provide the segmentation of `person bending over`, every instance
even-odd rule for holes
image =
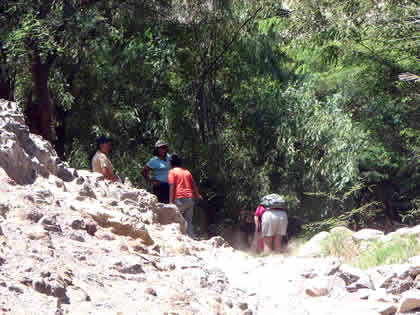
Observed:
[[[255,213],[255,221],[256,229],[260,234],[256,237],[263,237],[263,242],[264,254],[269,254],[274,251],[279,253],[281,250],[281,244],[282,238],[286,235],[288,222],[287,208],[284,200],[279,194],[271,194],[264,197],[258,206]]]

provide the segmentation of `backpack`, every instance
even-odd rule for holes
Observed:
[[[264,206],[266,209],[267,210],[280,208],[281,209],[285,209],[286,207],[286,203],[284,199],[284,198],[279,195],[274,193],[275,194],[270,194],[263,197],[261,200],[260,204]]]

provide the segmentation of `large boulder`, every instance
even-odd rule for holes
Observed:
[[[416,225],[418,226],[410,227],[404,227],[397,230],[393,232],[387,234],[381,237],[381,240],[384,242],[390,241],[394,238],[398,237],[402,237],[415,236],[420,242],[420,225]]]
[[[174,223],[178,223],[180,227],[181,232],[185,234],[187,228],[187,224],[182,215],[178,209],[175,205],[169,204],[157,203],[155,208],[153,210],[157,213],[156,220],[154,223],[159,223],[157,224],[165,225]]]
[[[382,236],[383,238],[384,233],[381,231],[373,229],[363,229],[359,231],[353,234],[352,233],[352,238],[353,238],[355,242],[362,242],[367,241],[380,240]]]
[[[12,179],[18,184],[24,185],[34,183],[38,175],[48,177],[51,173],[69,182],[74,176],[67,169],[67,165],[60,160],[49,142],[36,135],[30,133],[24,121],[24,117],[20,109],[16,103],[0,100],[0,165],[8,175]]]
[[[307,256],[318,257],[322,256],[322,242],[326,240],[330,234],[329,232],[324,231],[319,233],[314,236],[306,243],[299,249],[299,256]]]

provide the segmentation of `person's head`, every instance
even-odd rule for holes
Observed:
[[[97,149],[104,153],[109,153],[111,148],[111,144],[112,140],[109,138],[105,136],[101,136],[96,139],[97,147]]]
[[[172,153],[170,157],[170,161],[171,167],[181,167],[182,165],[182,160],[180,156],[176,153]]]
[[[161,140],[158,140],[155,145],[155,148],[153,152],[153,155],[159,157],[165,157],[168,151],[168,145],[165,141]]]

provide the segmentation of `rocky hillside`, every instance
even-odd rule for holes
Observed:
[[[414,257],[408,264],[373,269],[365,272],[345,265],[338,259],[319,258],[319,242],[326,234],[316,237],[302,249],[300,255],[287,258],[281,255],[257,258],[232,249],[219,236],[206,241],[194,241],[185,235],[185,222],[175,206],[161,204],[147,191],[133,187],[128,183],[111,184],[98,175],[85,170],[72,169],[60,161],[50,145],[39,137],[29,133],[23,122],[23,117],[15,104],[1,101],[0,109],[0,313],[6,314],[249,314],[375,314],[390,314],[407,311],[413,313],[420,307],[420,257]],[[420,236],[420,231],[414,229],[409,232]]]

